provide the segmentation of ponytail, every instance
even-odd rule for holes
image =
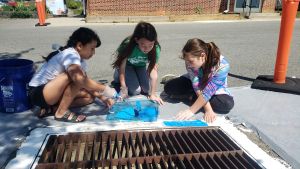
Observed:
[[[82,43],[82,45],[85,45],[93,41],[96,41],[96,47],[98,47],[102,44],[101,43],[99,36],[98,37],[97,33],[90,29],[85,27],[80,27],[72,33],[72,34],[69,38],[67,42],[67,45],[63,47],[60,47],[59,50],[52,52],[46,57],[43,57],[47,62],[54,56],[58,54],[61,51],[70,47],[71,47],[75,48],[78,42]]]
[[[202,40],[197,38],[195,38],[187,41],[187,42],[182,50],[183,55],[182,56],[183,60],[185,57],[185,53],[191,53],[193,56],[197,57],[201,57],[201,54],[204,52],[206,55],[205,65],[203,67],[203,73],[202,82],[200,88],[202,90],[205,88],[208,83],[208,82],[211,77],[210,77],[212,69],[219,63],[220,59],[220,51],[218,47],[216,46],[214,42],[206,43]]]
[[[47,57],[43,57],[44,61],[45,59],[47,63],[52,57],[53,57],[59,53],[61,51],[62,51],[67,48],[66,46],[64,47],[60,46],[62,47],[59,47],[59,49],[50,53]]]

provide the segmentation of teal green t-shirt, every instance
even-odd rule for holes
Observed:
[[[147,65],[148,61],[148,55],[143,52],[139,49],[138,45],[136,45],[133,50],[131,54],[127,57],[127,63],[128,63],[133,66],[140,67],[145,67]],[[126,47],[129,42],[129,38],[126,38],[119,47],[118,50],[118,52],[122,50]],[[156,63],[158,63],[160,52],[160,46],[158,45],[156,45]]]

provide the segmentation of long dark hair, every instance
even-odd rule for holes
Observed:
[[[71,47],[75,47],[79,41],[80,43],[81,41],[82,45],[85,45],[93,41],[96,41],[97,43],[96,47],[98,47],[102,44],[101,43],[99,36],[92,30],[88,28],[84,27],[80,27],[72,33],[72,34],[69,38],[67,42],[66,46],[60,47],[59,50],[52,52],[46,57],[44,58],[47,62],[48,61],[54,56],[60,52],[58,51],[62,51],[65,49]]]
[[[129,37],[125,39],[121,44],[122,44],[129,38],[129,42],[120,52],[119,50],[116,56],[116,60],[112,63],[113,68],[118,68],[122,64],[123,60],[127,58],[132,52],[135,46],[137,45],[136,40],[137,39],[138,40],[142,38],[144,38],[150,41],[155,41],[154,46],[151,51],[146,55],[148,55],[149,65],[147,70],[149,74],[150,73],[154,67],[156,62],[156,48],[157,44],[160,48],[158,41],[157,40],[157,33],[153,25],[149,23],[145,22],[139,22],[135,28],[133,34]]]
[[[215,44],[214,42],[206,43],[202,40],[197,38],[195,38],[187,41],[187,42],[182,50],[183,57],[182,55],[182,57],[184,60],[186,52],[187,53],[189,53],[196,57],[201,57],[201,53],[203,53],[203,51],[206,55],[204,66],[202,67],[203,69],[203,73],[202,82],[200,88],[202,90],[204,89],[207,84],[209,80],[212,69],[219,63],[221,54],[219,49]]]

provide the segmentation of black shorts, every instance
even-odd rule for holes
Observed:
[[[197,94],[194,91],[191,80],[186,77],[182,76],[179,77],[171,80],[166,83],[164,87],[164,90],[166,94],[176,96],[187,95],[192,96],[192,102],[194,103],[198,97],[197,98]],[[232,96],[225,94],[222,94],[218,95],[213,95],[210,99],[209,101],[213,109],[216,113],[223,114],[227,114],[234,106],[234,101]],[[200,110],[203,111],[205,110]]]
[[[40,85],[42,86],[34,87],[30,87],[29,90],[29,94],[30,100],[32,105],[38,106],[42,108],[48,108],[50,107],[45,100],[43,93],[43,88],[44,90],[45,85]]]

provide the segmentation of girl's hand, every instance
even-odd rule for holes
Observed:
[[[112,98],[116,98],[117,97],[117,93],[115,89],[110,87],[107,85],[106,85],[104,90],[102,91],[104,92],[100,92],[99,91],[100,95],[104,95],[106,97]]]
[[[119,94],[122,99],[123,100],[127,98],[128,96],[128,88],[125,86],[121,86],[120,89],[120,94]]]
[[[211,123],[215,121],[217,116],[216,117],[216,113],[213,111],[207,111],[207,113],[206,111],[204,115],[204,119],[207,123]]]
[[[149,95],[148,98],[153,101],[159,104],[159,105],[163,105],[164,103],[161,98],[155,95]]]
[[[177,120],[190,120],[194,115],[194,113],[189,109],[185,109],[187,110],[181,111],[175,116],[176,121]]]
[[[111,108],[112,106],[115,102],[113,99],[109,98],[106,99],[102,101],[106,104],[107,107]]]

